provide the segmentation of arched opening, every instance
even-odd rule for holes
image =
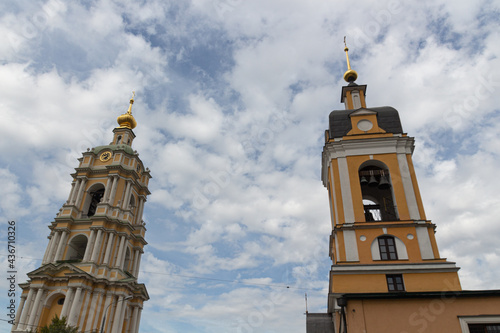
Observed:
[[[134,195],[131,195],[128,208],[133,212],[133,211],[135,207],[135,199]]]
[[[68,247],[66,255],[66,260],[82,260],[84,256],[87,245],[88,240],[86,236],[82,234],[81,234],[72,238],[68,244]]]
[[[363,202],[365,221],[392,221],[399,220],[395,204],[389,172],[383,163],[377,161],[370,161],[372,164],[366,166],[362,166],[359,171],[359,176]],[[373,165],[377,162],[378,165]]]
[[[43,304],[43,309],[40,318],[39,326],[44,326],[50,324],[55,315],[60,316],[65,299],[65,294],[58,292],[53,293],[48,295]]]
[[[104,195],[105,187],[102,183],[98,183],[91,186],[87,191],[87,196],[86,196],[82,211],[85,213],[88,218],[95,215],[97,208],[97,206],[101,201]]]
[[[123,268],[123,270],[128,272],[129,270],[130,261],[131,253],[129,248],[127,247],[125,255],[124,263]]]
[[[89,195],[91,196],[91,200],[88,211],[87,216],[89,217],[94,216],[97,208],[97,206],[101,201],[104,194],[104,188],[100,189],[90,193]]]

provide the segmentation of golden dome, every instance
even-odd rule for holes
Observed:
[[[345,81],[351,83],[349,82],[354,82],[357,78],[357,72],[354,70],[350,69],[345,72],[343,77]]]
[[[120,128],[127,128],[132,129],[136,127],[137,126],[137,122],[133,116],[132,113],[132,105],[134,102],[133,96],[130,100],[130,103],[128,111],[124,114],[120,115],[117,119]]]

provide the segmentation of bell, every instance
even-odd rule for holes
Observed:
[[[378,184],[378,183],[374,175],[372,174],[370,177],[368,184],[368,186],[372,187],[376,187]]]
[[[368,179],[364,176],[363,175],[360,179],[360,183],[361,185],[365,185],[368,184]]]
[[[391,186],[387,178],[383,173],[381,176],[381,177],[380,181],[378,185],[378,188],[382,190],[387,189],[389,189]]]

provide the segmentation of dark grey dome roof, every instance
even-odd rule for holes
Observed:
[[[378,126],[388,133],[398,134],[403,133],[401,122],[399,116],[398,111],[392,107],[388,106],[381,107],[365,108],[365,110],[369,110],[377,113]],[[358,110],[335,110],[330,113],[329,118],[329,134],[330,138],[344,137],[352,129],[350,117],[350,114]]]

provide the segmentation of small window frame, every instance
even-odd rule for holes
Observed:
[[[405,291],[405,287],[403,278],[402,274],[387,274],[386,277],[387,285],[389,293],[390,292],[403,292]]]

